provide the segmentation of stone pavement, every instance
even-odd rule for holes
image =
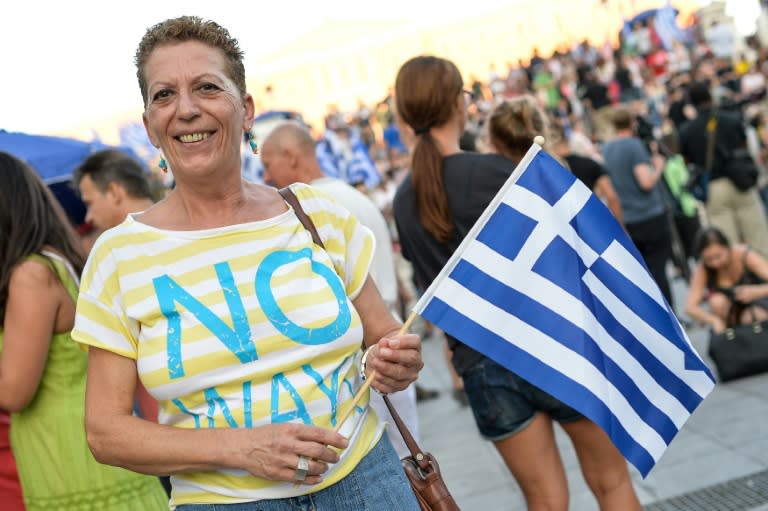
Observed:
[[[685,511],[754,510],[768,511],[768,489],[758,497],[746,498],[739,503],[739,497],[747,494],[746,489],[760,481],[768,483],[768,374],[752,377],[718,385],[693,414],[657,464],[645,479],[631,466],[631,472],[640,500],[647,509]],[[492,445],[479,436],[470,409],[462,406],[451,397],[451,383],[443,353],[442,335],[436,335],[423,342],[425,365],[418,382],[425,387],[442,391],[438,398],[418,404],[422,447],[436,456],[447,484],[463,511],[505,510],[522,511],[526,509],[520,490]],[[592,511],[598,508],[581,475],[573,447],[564,432],[557,427],[557,438],[567,473],[571,494],[571,511]],[[687,330],[692,343],[711,365],[706,355],[707,336],[703,329],[696,327]],[[745,492],[733,485],[727,490],[717,487],[708,492],[704,489],[752,474],[756,476],[743,481]],[[679,282],[674,285],[676,303],[683,304],[685,290]],[[703,490],[687,499],[670,499],[698,491]]]

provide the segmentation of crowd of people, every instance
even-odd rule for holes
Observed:
[[[768,50],[752,37],[737,55],[721,24],[697,28],[692,39],[665,46],[648,18],[625,31],[618,47],[596,48],[585,42],[545,58],[534,51],[529,61],[466,83],[455,63],[437,56],[417,56],[403,63],[385,100],[347,115],[329,111],[325,129],[355,131],[381,169],[382,182],[373,188],[325,176],[310,129],[295,120],[278,124],[257,148],[251,130],[255,113],[237,40],[216,23],[189,16],[161,21],[144,34],[135,56],[148,138],[161,151],[160,169],[174,180],[158,202],[142,166],[120,151],[102,151],[85,160],[73,176],[95,233],[78,238],[55,199],[28,164],[0,152],[0,499],[8,509],[81,509],[96,501],[102,509],[164,509],[170,504],[179,510],[420,509],[398,460],[408,453],[378,394],[388,393],[416,437],[418,433],[415,385],[422,363],[420,348],[430,324],[417,334],[402,331],[408,304],[429,286],[536,138],[544,135],[544,147],[601,198],[630,236],[667,301],[674,306],[669,277],[691,278],[687,300],[677,311],[718,331],[768,316],[767,107]],[[601,509],[641,509],[625,461],[604,431],[586,417],[453,337],[446,335],[445,351],[457,398],[470,407],[481,435],[492,442],[524,494],[529,509],[567,509],[569,490],[552,423],[559,423],[574,444],[582,472]],[[264,184],[243,179],[241,154],[244,137],[264,166]],[[367,379],[372,390],[356,395]]]
[[[669,277],[692,278],[691,266],[699,257],[695,239],[702,226],[713,226],[732,244],[749,246],[757,257],[768,257],[768,224],[765,211],[768,204],[768,50],[755,35],[739,41],[727,21],[713,21],[707,26],[695,24],[686,30],[687,39],[673,41],[666,46],[654,29],[652,16],[623,31],[618,45],[596,47],[585,41],[566,51],[556,51],[545,59],[535,48],[528,63],[509,64],[506,75],[490,67],[487,81],[473,76],[467,90],[467,120],[460,138],[460,148],[465,151],[493,152],[489,121],[517,97],[529,98],[517,107],[536,106],[546,114],[546,150],[560,158],[570,170],[603,200],[632,238],[668,302],[677,309],[686,325],[688,306],[673,303]],[[367,136],[371,153],[378,161],[385,181],[369,193],[386,214],[392,216],[392,200],[400,182],[410,171],[414,132],[397,119],[392,93],[373,109],[360,108],[345,118]],[[341,114],[332,112],[336,125]],[[705,322],[719,330],[723,325]],[[707,300],[709,291],[698,297]]]

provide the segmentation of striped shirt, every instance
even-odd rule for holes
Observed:
[[[317,228],[327,250],[313,244],[311,236],[291,210],[265,220],[199,231],[172,231],[154,228],[131,218],[100,236],[84,269],[73,339],[136,360],[141,382],[160,403],[159,423],[182,428],[253,428],[272,423],[297,422],[332,429],[349,406],[360,378],[354,360],[363,339],[362,323],[351,301],[362,290],[374,250],[373,236],[349,212],[312,186],[297,184],[291,187]],[[191,503],[230,503],[295,496],[328,487],[346,476],[377,442],[383,427],[363,403],[344,424],[341,431],[351,442],[318,486],[312,488],[258,478],[242,470],[223,470],[173,475],[172,506]]]

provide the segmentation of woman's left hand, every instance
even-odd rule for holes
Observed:
[[[365,369],[366,376],[370,375],[373,370],[377,372],[372,386],[381,393],[389,393],[403,390],[416,380],[419,372],[423,366],[423,362],[421,354],[421,341],[419,336],[414,334],[398,335],[382,338],[369,352],[366,360]]]
[[[737,302],[744,303],[751,303],[765,296],[761,285],[741,285],[734,287],[733,292],[734,298]]]

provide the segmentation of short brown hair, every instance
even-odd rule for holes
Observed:
[[[505,156],[514,160],[520,160],[529,149],[535,136],[540,135],[549,141],[549,124],[547,116],[541,108],[537,105],[534,96],[524,95],[501,103],[494,108],[489,118],[489,129],[490,139],[496,150]]]
[[[244,53],[239,47],[238,41],[230,35],[226,29],[214,22],[195,16],[183,16],[161,22],[149,28],[139,44],[134,58],[134,62],[137,68],[137,76],[145,108],[147,104],[147,86],[144,66],[154,50],[160,46],[190,41],[199,41],[207,45],[222,51],[228,63],[226,71],[229,78],[233,80],[242,96],[246,95],[245,72],[243,62]]]
[[[88,176],[100,192],[105,193],[110,183],[116,183],[123,187],[127,195],[133,198],[154,200],[152,195],[151,188],[147,174],[141,164],[125,152],[112,149],[108,149],[91,154],[73,173],[73,180],[78,186],[84,177]]]
[[[629,109],[624,107],[617,107],[612,114],[612,120],[614,128],[617,130],[631,129],[633,124],[633,115]]]

